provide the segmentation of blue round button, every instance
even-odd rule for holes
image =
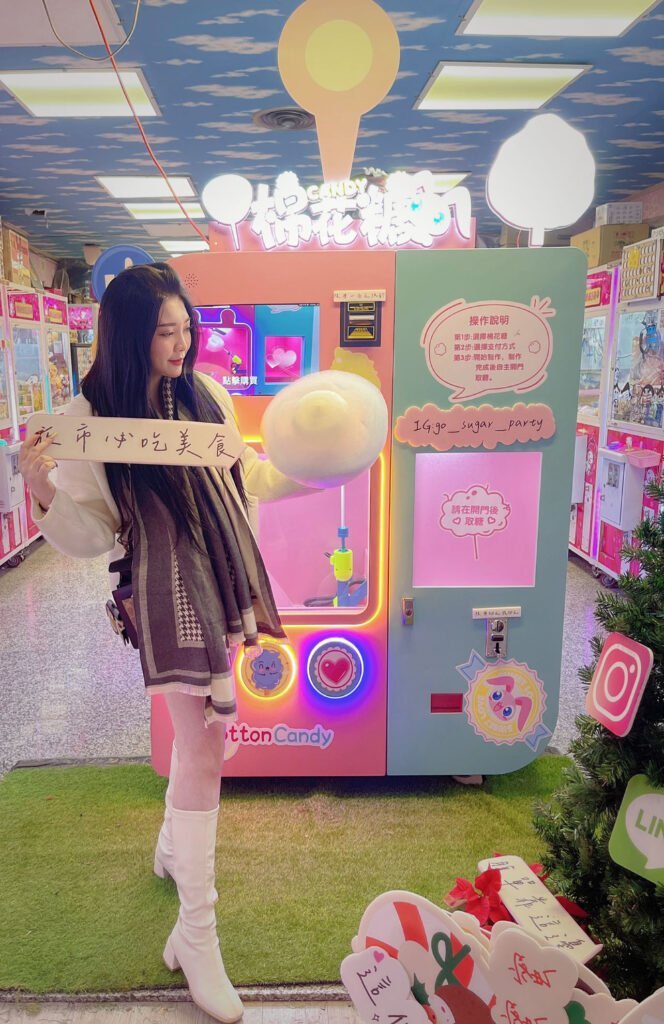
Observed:
[[[91,283],[96,299],[100,301],[105,290],[110,281],[122,271],[132,266],[149,264],[155,262],[152,256],[140,247],[126,244],[120,244],[105,250],[97,259],[92,270]]]

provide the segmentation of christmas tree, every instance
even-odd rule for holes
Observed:
[[[574,760],[552,805],[536,810],[535,828],[548,847],[544,860],[554,891],[575,901],[588,913],[592,936],[605,947],[590,966],[602,974],[615,997],[645,998],[664,984],[664,888],[618,865],[609,856],[609,841],[628,782],[634,775],[645,774],[652,786],[664,787],[664,481],[647,485],[646,494],[658,502],[658,515],[643,520],[634,531],[632,544],[621,552],[639,572],[622,574],[618,592],[599,592],[594,615],[605,633],[617,631],[652,649],[655,662],[631,731],[625,737],[618,737],[586,714],[577,719],[578,736],[569,749]],[[592,638],[593,664],[579,671],[581,680],[589,684],[603,645],[603,634]]]

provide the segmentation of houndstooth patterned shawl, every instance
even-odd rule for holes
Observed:
[[[132,577],[141,660],[146,685],[152,692],[177,690],[206,696],[206,718],[235,719],[236,707],[230,648],[236,644],[256,645],[260,634],[285,638],[273,596],[267,572],[228,469],[181,467],[182,484],[198,513],[194,544],[185,533],[178,538],[172,517],[157,495],[149,489],[133,496]],[[164,407],[168,418],[187,418],[185,408],[175,409],[171,382],[164,380]]]

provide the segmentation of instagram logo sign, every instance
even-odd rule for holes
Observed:
[[[586,712],[616,735],[621,737],[627,735],[631,729],[653,664],[653,654],[650,649],[622,634],[615,632],[607,636],[586,697]]]

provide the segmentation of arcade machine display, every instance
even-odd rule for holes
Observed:
[[[621,273],[621,299],[619,307],[609,393],[608,427],[605,446],[600,450],[601,523],[599,561],[608,578],[616,578],[629,567],[620,556],[620,551],[639,521],[658,512],[656,504],[643,493],[645,485],[659,475],[664,447],[664,304],[662,300],[662,239],[650,238],[623,249]]]
[[[586,289],[585,312],[582,340],[580,381],[569,541],[570,549],[592,565],[599,573],[598,548],[599,550],[598,453],[606,438],[607,401],[610,379],[609,371],[620,285],[620,267],[596,268],[588,274]]]
[[[68,319],[68,305],[66,299],[50,294],[43,294],[41,298],[41,308],[43,324],[43,338],[45,361],[48,372],[46,380],[49,412],[58,412],[72,399],[72,376]]]
[[[226,773],[239,776],[430,774],[496,774],[516,770],[544,751],[557,721],[569,513],[577,404],[585,272],[583,256],[574,249],[529,250],[261,252],[213,252],[179,257],[174,263],[197,308],[203,335],[198,366],[230,385],[242,434],[261,453],[261,418],[273,394],[294,376],[331,368],[360,373],[379,385],[392,412],[392,439],[371,471],[345,485],[260,506],[260,543],[289,640],[265,643],[258,658],[236,661],[239,721],[228,728]],[[160,697],[152,700],[152,753],[155,770],[167,774],[173,733]]]
[[[98,303],[77,305],[70,305],[68,310],[69,328],[69,334],[74,396],[80,392],[80,383],[92,365],[94,350],[93,346],[98,316]]]

